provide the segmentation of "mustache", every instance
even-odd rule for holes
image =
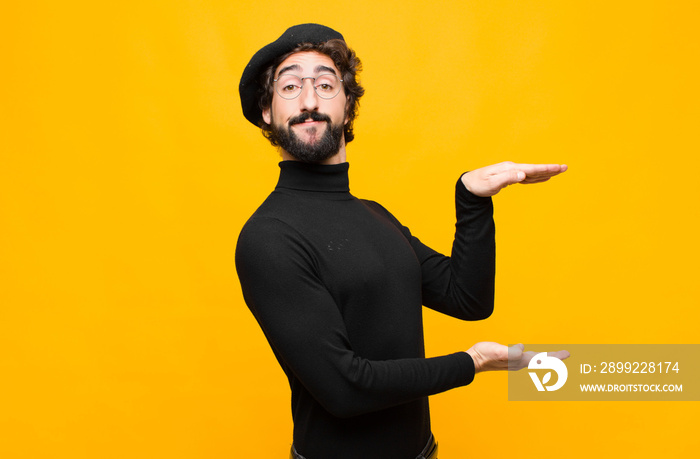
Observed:
[[[326,122],[330,124],[331,120],[328,115],[322,114],[316,111],[311,112],[306,112],[299,115],[290,119],[289,124],[290,125],[298,124],[302,123],[308,119],[310,119],[313,121],[322,121]]]

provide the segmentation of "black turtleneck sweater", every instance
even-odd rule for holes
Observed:
[[[456,194],[457,228],[451,257],[446,257],[425,246],[378,203],[355,198],[349,191],[348,163],[326,166],[283,160],[278,186],[242,228],[236,251],[236,265],[246,303],[258,321],[288,379],[291,388],[295,449],[309,459],[380,458],[412,459],[419,454],[431,435],[427,396],[471,383],[474,377],[474,362],[466,352],[425,359],[421,305],[467,321],[487,318],[493,309],[495,246],[491,199],[474,196],[458,181]]]

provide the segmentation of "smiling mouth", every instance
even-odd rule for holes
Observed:
[[[311,119],[307,119],[307,120],[298,123],[294,123],[293,126],[305,126],[303,125],[313,126],[321,123],[325,123],[325,121],[315,121]]]

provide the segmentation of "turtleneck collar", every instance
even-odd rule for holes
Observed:
[[[348,176],[349,162],[332,165],[327,165],[311,164],[298,161],[282,161],[279,164],[281,170],[279,179],[276,189],[282,188],[307,191],[326,192],[342,192],[349,193],[349,180]]]

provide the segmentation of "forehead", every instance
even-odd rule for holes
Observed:
[[[278,75],[282,72],[289,71],[295,74],[301,74],[305,75],[325,73],[331,72],[340,75],[339,71],[330,57],[324,54],[309,51],[307,52],[301,52],[293,54],[286,58],[276,69],[275,74]]]

